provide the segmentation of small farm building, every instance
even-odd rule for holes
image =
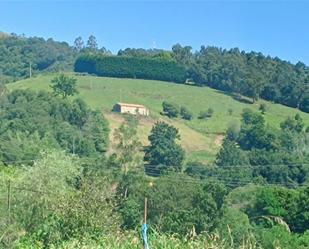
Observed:
[[[118,103],[114,105],[113,110],[113,111],[122,113],[137,114],[147,116],[149,115],[149,111],[145,106],[136,104],[122,103]]]

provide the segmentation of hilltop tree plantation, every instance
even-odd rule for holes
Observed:
[[[183,67],[172,60],[167,59],[157,58],[118,56],[94,55],[89,54],[80,57],[76,60],[74,68],[76,72],[85,72],[102,76],[128,78],[153,79],[157,80],[170,81],[181,83],[185,81],[185,77],[186,73],[184,67]]]

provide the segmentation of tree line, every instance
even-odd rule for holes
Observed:
[[[55,41],[51,38],[46,40],[38,37],[32,37],[28,38],[14,34],[13,34],[0,38],[0,83],[6,83],[30,76],[30,69],[33,75],[38,72],[42,72],[49,71],[53,72],[58,71],[67,71],[72,70],[72,66],[76,56],[75,52],[68,43]]]
[[[203,86],[205,85],[216,89],[232,93],[237,97],[244,95],[252,98],[253,102],[260,98],[293,107],[298,108],[303,111],[309,112],[309,68],[302,61],[295,64],[282,60],[277,57],[273,58],[257,52],[249,52],[241,51],[237,48],[229,50],[211,46],[203,46],[197,51],[193,53],[191,47],[187,46],[183,47],[178,44],[172,47],[173,56],[177,62],[185,66],[187,70],[187,77],[191,78],[197,84]]]
[[[73,66],[77,56],[81,53],[95,52],[96,53],[111,53],[104,48],[99,48],[96,38],[92,35],[90,35],[85,45],[81,37],[75,38],[74,47],[65,42],[59,42],[52,39],[53,38],[46,39],[39,37],[27,37],[23,35],[18,35],[14,33],[1,36],[0,37],[0,84],[7,83],[32,76],[36,75],[37,73],[67,71],[73,71]]]
[[[172,60],[159,58],[132,57],[124,56],[108,56],[96,54],[89,54],[81,56],[76,60],[74,70],[77,72],[85,72],[102,76],[128,78],[151,79],[156,80],[171,81],[179,83],[184,83],[186,76],[185,78],[186,73],[183,67]]]

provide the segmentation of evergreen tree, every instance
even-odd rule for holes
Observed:
[[[179,112],[179,107],[175,104],[164,101],[162,104],[163,110],[163,114],[169,117],[169,118],[173,118],[177,117],[180,111]]]
[[[242,165],[249,166],[250,164],[247,156],[245,152],[240,149],[235,142],[228,140],[230,139],[225,139],[221,148],[218,154],[217,153],[216,164],[219,166],[233,166],[238,167],[236,166]]]
[[[175,170],[180,171],[182,167],[182,164],[184,159],[185,153],[179,144],[176,143],[176,139],[180,139],[179,131],[174,127],[170,125],[163,122],[157,122],[153,127],[150,135],[148,138],[150,142],[150,146],[145,149],[145,161],[152,165],[161,165],[166,166]]]

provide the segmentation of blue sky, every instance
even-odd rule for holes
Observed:
[[[309,65],[309,1],[281,1],[277,0],[269,1],[265,0],[257,1],[244,0],[240,1],[195,1],[175,0],[165,1],[161,0],[155,1],[110,1],[72,0],[62,1],[34,0],[30,1],[0,0],[0,31],[23,33],[27,36],[40,36],[46,38],[52,37],[56,40],[65,41],[71,44],[77,36],[82,36],[86,41],[90,34],[95,35],[100,46],[104,46],[114,52],[127,47],[159,48],[170,49],[173,44],[191,45],[194,49],[199,49],[200,45],[213,45],[225,48],[239,47],[241,50],[262,52],[267,55],[276,56],[292,62],[302,61]]]

